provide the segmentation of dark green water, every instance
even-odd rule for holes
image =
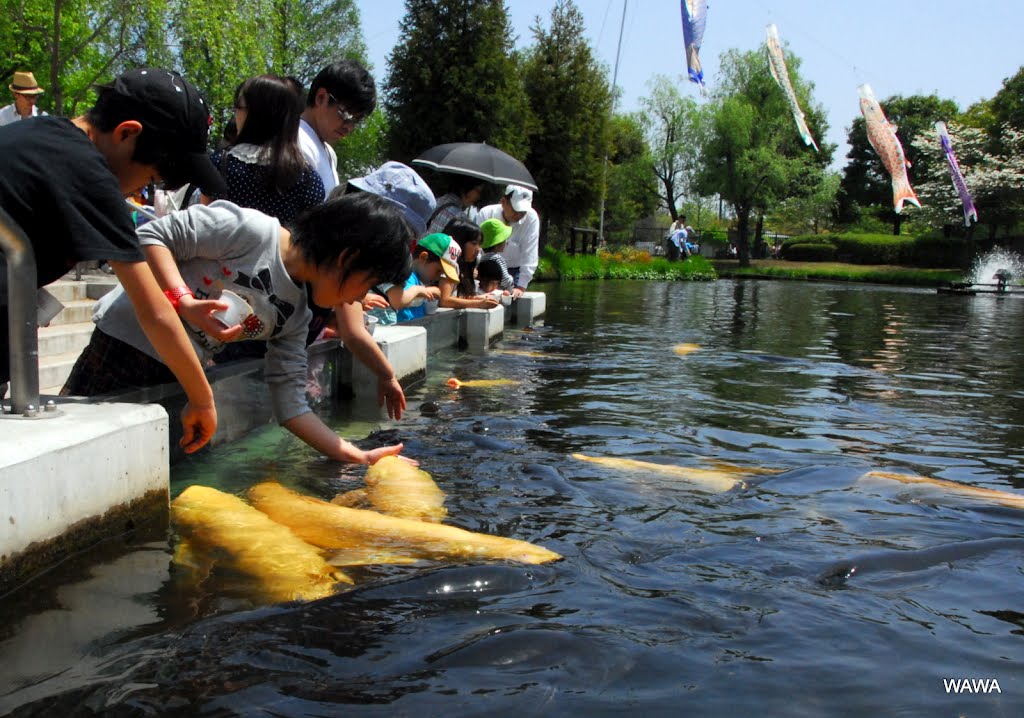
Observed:
[[[448,715],[1015,716],[1024,714],[1023,510],[930,487],[862,477],[871,469],[916,474],[1024,495],[1024,298],[940,296],[930,291],[818,284],[721,281],[713,284],[627,283],[545,285],[549,312],[544,326],[507,332],[499,352],[433,356],[427,380],[411,391],[409,416],[371,435],[367,443],[401,440],[447,493],[450,524],[532,541],[560,552],[565,560],[546,566],[420,564],[362,571],[357,590],[303,605],[254,608],[233,596],[183,591],[169,574],[171,535],[152,530],[80,558],[0,605],[0,712],[29,715]],[[323,498],[358,485],[362,472],[324,461],[282,432],[270,430],[174,469],[175,491],[197,481],[237,492],[269,477]],[[573,452],[708,469],[716,462],[774,470],[722,494],[655,472],[614,469],[572,459]],[[443,385],[449,376],[519,380],[513,389],[452,391]],[[342,407],[332,419],[348,437],[366,437],[377,425]],[[943,679],[985,679],[989,693],[948,692]],[[672,352],[682,342],[700,345],[684,357]]]

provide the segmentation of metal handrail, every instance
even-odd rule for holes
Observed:
[[[0,250],[6,255],[9,301],[8,316],[12,414],[28,414],[39,406],[39,394],[37,318],[37,266],[32,246],[21,227],[0,207]]]

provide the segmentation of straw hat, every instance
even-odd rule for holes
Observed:
[[[44,92],[43,88],[39,87],[37,82],[32,72],[26,72],[16,71],[13,76],[13,80],[9,87],[12,92],[27,95],[38,95]]]

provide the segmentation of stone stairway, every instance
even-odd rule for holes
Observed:
[[[38,329],[39,385],[41,395],[55,395],[59,392],[83,348],[88,344],[94,326],[91,320],[93,306],[96,300],[117,285],[116,277],[92,270],[96,273],[83,273],[78,281],[72,273],[45,288],[66,307],[46,326]]]

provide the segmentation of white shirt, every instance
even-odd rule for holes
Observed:
[[[324,187],[326,197],[339,183],[339,178],[337,172],[337,158],[334,149],[328,144],[320,140],[315,130],[304,119],[300,119],[300,125],[298,139],[300,149],[307,162],[321,177]]]
[[[22,119],[30,119],[28,118],[22,118],[17,112],[15,103],[0,108],[0,126],[7,125]],[[45,116],[47,113],[41,110],[37,107],[33,105],[31,117]]]
[[[521,220],[511,225],[512,232],[502,253],[509,269],[519,269],[517,286],[526,289],[538,266],[540,225],[538,212],[531,208]],[[487,219],[496,218],[504,222],[501,203],[486,206],[479,210],[477,221],[480,225]]]

